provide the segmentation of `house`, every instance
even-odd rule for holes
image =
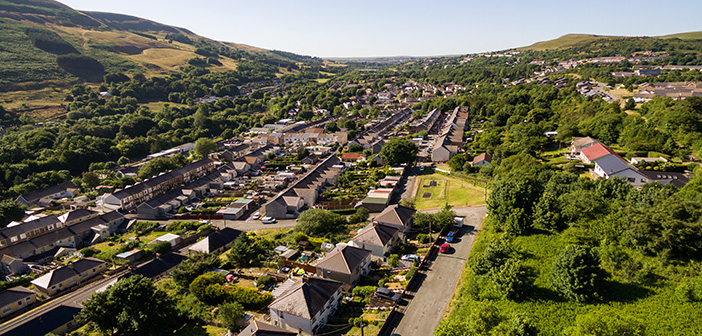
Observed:
[[[46,274],[30,282],[41,292],[50,296],[52,296],[57,293],[75,286],[93,277],[106,270],[106,262],[95,258],[83,258],[69,265],[58,268],[50,271]]]
[[[603,177],[608,179],[614,177],[623,179],[634,186],[639,187],[648,182],[648,178],[637,169],[634,167],[629,165],[617,155],[607,155],[594,161],[595,164],[594,173],[597,177]]]
[[[342,295],[342,283],[332,280],[305,276],[297,281],[268,306],[271,319],[273,325],[297,332],[302,334],[311,335],[327,322],[328,318],[335,313],[338,308]]]
[[[349,243],[350,245],[371,251],[372,258],[384,260],[389,256],[395,246],[401,241],[398,228],[391,226],[374,222],[361,229]]]
[[[667,185],[669,184],[677,188],[681,188],[685,186],[689,181],[689,176],[685,174],[676,172],[668,172],[654,171],[640,170],[640,173],[644,175],[648,180],[648,182],[658,182],[663,185]]]
[[[569,151],[571,155],[576,156],[580,155],[580,153],[582,149],[593,145],[600,142],[590,137],[574,137],[569,148]]]
[[[33,291],[24,287],[18,286],[0,292],[0,317],[4,317],[13,313],[27,309],[27,307],[36,301],[36,293]]]
[[[0,264],[2,268],[0,274],[5,275],[15,275],[24,273],[28,271],[28,268],[21,258],[17,258],[10,255],[3,255],[0,260]]]
[[[398,229],[401,237],[408,232],[411,227],[412,218],[416,210],[396,204],[387,207],[378,215],[372,220],[381,224],[392,226]]]
[[[226,228],[219,231],[214,232],[198,242],[189,247],[189,252],[194,252],[213,253],[227,248],[242,232],[242,231],[237,230],[229,228]]]
[[[75,323],[75,319],[83,308],[81,305],[73,303],[67,303],[51,309],[43,313],[21,325],[18,326],[3,334],[5,336],[17,336],[40,335],[45,335],[50,333],[58,335],[62,335],[75,328],[81,324]]]
[[[237,336],[293,336],[299,334],[296,332],[290,331],[253,319],[249,325],[243,330]]]
[[[345,162],[357,162],[361,161],[365,159],[365,155],[362,153],[343,153],[341,157],[341,159]]]
[[[53,201],[63,198],[72,197],[77,190],[77,187],[72,182],[68,181],[57,185],[31,192],[30,193],[18,196],[15,201],[26,206],[34,206],[32,205],[46,206],[50,205]]]
[[[482,153],[474,158],[471,163],[472,166],[476,166],[480,167],[484,166],[488,166],[492,163],[492,158],[490,154],[486,153]]]
[[[588,164],[592,163],[596,160],[608,155],[616,155],[615,152],[606,146],[598,142],[584,148],[582,148],[579,156],[582,162]]]
[[[166,272],[174,268],[187,258],[186,256],[178,254],[172,253],[168,253],[166,254],[155,258],[149,261],[138,266],[132,273],[134,275],[141,275],[145,277],[153,279]]]
[[[361,276],[366,274],[370,271],[371,251],[369,250],[342,243],[340,243],[321,260],[316,265],[317,271],[317,275],[323,278],[328,278],[343,282],[348,285],[352,285],[358,282]]]

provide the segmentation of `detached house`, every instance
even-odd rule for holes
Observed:
[[[47,206],[52,202],[59,199],[67,197],[72,197],[77,190],[77,187],[72,182],[68,181],[57,185],[22,195],[16,198],[16,202],[28,206],[38,205],[41,206]]]
[[[482,153],[474,158],[472,161],[471,165],[480,167],[484,166],[488,166],[490,165],[492,161],[492,157],[490,155],[486,153]]]
[[[608,155],[594,161],[595,165],[594,173],[597,177],[610,178],[615,177],[623,179],[636,187],[641,186],[648,182],[648,178],[644,175],[636,168],[627,164],[623,159],[616,155]]]
[[[327,322],[328,318],[335,313],[338,308],[342,295],[342,283],[332,280],[313,277],[304,277],[293,284],[273,302],[269,306],[271,321],[273,325],[295,331],[302,334],[311,335]]]

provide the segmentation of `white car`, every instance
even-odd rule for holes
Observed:
[[[271,224],[276,223],[276,219],[272,217],[262,217],[261,220],[263,224]]]
[[[260,218],[261,216],[260,212],[257,212],[253,214],[251,218],[254,220],[256,220]]]

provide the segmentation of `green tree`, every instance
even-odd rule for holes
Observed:
[[[228,330],[238,330],[237,322],[244,317],[245,312],[243,306],[236,302],[228,302],[222,304],[218,306],[219,309],[217,313],[218,318],[224,325]]]
[[[138,275],[122,279],[102,292],[97,292],[87,301],[83,303],[84,308],[80,314],[81,318],[86,321],[92,321],[101,332],[112,335],[117,331],[121,335],[164,335],[171,334],[178,326],[175,303],[166,293],[156,288],[150,279]]]
[[[19,221],[24,217],[25,213],[25,206],[12,200],[7,199],[0,202],[0,227],[4,227],[8,224],[13,221]]]
[[[300,147],[297,152],[297,159],[300,160],[304,159],[305,157],[309,156],[309,150],[305,147]]]
[[[513,300],[518,300],[524,297],[531,286],[532,280],[529,270],[520,260],[512,258],[509,259],[494,272],[491,274],[491,278],[498,292],[505,298]]]
[[[418,147],[413,143],[407,140],[397,137],[393,138],[383,146],[379,155],[383,161],[391,166],[397,166],[404,163],[408,164],[415,161],[418,151]]]
[[[455,211],[452,210],[452,206],[446,203],[444,207],[439,211],[433,215],[435,227],[432,228],[435,230],[439,230],[450,227],[454,224],[454,222],[456,215]]]
[[[340,231],[346,223],[345,219],[339,215],[322,209],[310,209],[301,213],[298,218],[298,222],[295,226],[295,230],[313,236],[322,236],[331,233]]]
[[[126,156],[122,156],[118,159],[117,163],[120,165],[123,165],[129,163],[129,158],[125,157]]]
[[[393,268],[398,266],[399,262],[399,255],[395,254],[391,254],[388,259],[388,264]]]
[[[230,250],[227,255],[228,260],[237,267],[246,267],[256,263],[259,257],[263,255],[263,249],[259,246],[254,238],[252,233],[241,233],[235,240]]]
[[[574,326],[566,330],[565,334],[571,336],[588,336],[592,335],[603,336],[618,336],[622,335],[633,336],[641,336],[646,334],[642,323],[633,317],[627,315],[620,310],[609,308],[601,308],[586,314],[580,315],[576,317]]]
[[[229,297],[227,292],[222,285],[226,280],[223,274],[216,272],[210,272],[198,276],[197,278],[190,283],[189,288],[190,292],[201,301],[209,305],[215,305],[224,301]]]
[[[171,251],[172,246],[170,242],[166,241],[161,241],[150,245],[149,248],[151,250],[155,253],[161,254],[162,255],[167,253]]]
[[[629,98],[626,103],[624,109],[627,110],[631,110],[635,109],[636,105],[636,104],[633,98]]]
[[[195,141],[193,150],[194,154],[203,157],[207,157],[211,153],[217,150],[217,144],[212,140],[208,138],[200,138]]]
[[[565,297],[571,300],[580,302],[591,301],[600,297],[598,291],[602,286],[604,278],[604,273],[600,266],[600,259],[596,252],[589,247],[569,245],[557,256],[551,270],[551,281],[555,289]]]
[[[220,265],[220,261],[217,255],[204,253],[197,253],[189,256],[176,267],[171,274],[176,284],[182,287],[188,287],[189,285],[195,278],[209,270]]]
[[[86,187],[90,189],[92,189],[99,185],[100,181],[98,175],[92,172],[84,172],[82,176],[82,184]]]

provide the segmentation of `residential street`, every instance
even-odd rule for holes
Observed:
[[[444,314],[455,290],[462,273],[463,268],[486,213],[486,206],[479,207],[457,208],[452,209],[460,216],[465,216],[464,225],[459,234],[458,239],[451,243],[451,250],[446,254],[439,253],[428,257],[431,261],[425,269],[420,269],[417,281],[412,287],[407,289],[409,304],[405,298],[400,306],[398,317],[388,322],[395,325],[388,329],[388,334],[407,336],[416,335],[432,335]]]

